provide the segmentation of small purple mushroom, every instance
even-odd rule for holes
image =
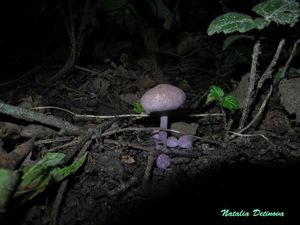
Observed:
[[[171,160],[169,156],[165,154],[160,154],[157,158],[156,160],[156,164],[158,168],[163,169],[163,170],[168,168],[170,166],[171,162]]]
[[[175,136],[171,136],[167,138],[167,146],[171,148],[176,148],[178,145],[178,140]]]
[[[178,145],[182,148],[188,148],[192,147],[193,139],[192,135],[185,135],[181,136],[178,140]]]
[[[154,130],[152,133],[152,135],[153,139],[158,140],[160,140],[159,136],[159,132],[161,131],[157,130]],[[166,132],[163,136],[164,139],[167,139],[167,134]]]
[[[141,100],[141,104],[146,113],[159,112],[161,113],[160,122],[160,129],[167,129],[168,123],[168,119],[167,112],[178,108],[184,104],[186,97],[185,93],[180,89],[174,86],[167,84],[160,84],[148,90],[142,97]],[[164,143],[166,143],[166,131],[159,131],[159,139]]]
[[[152,133],[152,137],[155,141],[156,149],[160,149],[161,147],[161,143],[165,143],[161,140],[167,140],[167,133],[165,132],[161,134],[161,138],[160,136],[159,138],[160,132],[159,130],[154,130]]]

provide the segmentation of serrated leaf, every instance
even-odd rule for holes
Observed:
[[[70,165],[62,168],[54,168],[51,172],[55,181],[58,182],[62,180],[66,177],[72,173],[74,173],[82,166],[86,159],[88,154],[87,152],[81,156],[80,159],[74,162]]]
[[[219,100],[221,106],[223,107],[231,110],[235,110],[239,108],[239,103],[237,99],[233,96],[226,96],[222,98],[221,97],[220,102]]]
[[[254,11],[265,18],[265,20],[270,22],[272,21],[282,25],[288,24],[292,27],[297,22],[300,15],[299,3],[293,0],[270,0],[257,4],[252,10]]]
[[[231,45],[238,40],[242,39],[253,40],[254,40],[254,36],[239,34],[235,35],[232,35],[226,38],[224,42],[223,43],[223,50],[225,50]]]
[[[213,86],[210,87],[209,92],[207,96],[205,104],[208,104],[215,101],[219,101],[222,96],[224,96],[224,92],[223,89],[218,86],[213,85]]]
[[[218,86],[214,85],[212,86],[211,86],[209,91],[209,95],[217,100],[224,96],[224,92],[222,88]]]
[[[247,15],[240,13],[234,12],[230,12],[216,18],[216,19],[211,22],[209,26],[207,31],[208,35],[212,35],[215,33],[219,33],[223,32],[224,34],[236,32],[237,31],[243,33],[247,31],[251,30],[257,27],[253,19],[248,15]]]

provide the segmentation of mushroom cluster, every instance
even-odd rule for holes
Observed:
[[[183,105],[186,99],[185,93],[180,89],[172,85],[166,84],[159,84],[146,92],[141,99],[141,104],[146,113],[152,113],[154,112],[161,113],[160,122],[160,129],[167,129],[168,123],[168,117],[167,113],[178,108]],[[166,144],[167,138],[167,132],[162,130],[159,131],[158,139],[164,144]]]
[[[176,148],[178,146],[182,148],[188,148],[192,147],[192,145],[193,139],[191,135],[185,135],[181,136],[178,140],[175,136],[171,136],[167,138],[167,142],[166,143],[168,147],[172,148]]]
[[[186,99],[185,93],[180,89],[172,85],[166,84],[159,84],[146,92],[141,99],[141,104],[146,113],[161,113],[160,120],[160,131],[155,131],[153,136],[156,141],[156,148],[160,148],[160,144],[166,145],[172,148],[179,145],[184,147],[191,146],[188,141],[192,138],[182,136],[184,137],[178,140],[174,137],[168,137],[166,130],[168,126],[168,117],[167,112],[177,109],[183,105]],[[156,160],[156,164],[158,168],[165,169],[170,165],[171,161],[170,157],[165,154],[160,154]]]

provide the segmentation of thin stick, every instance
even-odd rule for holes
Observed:
[[[50,225],[57,225],[57,219],[59,215],[59,211],[62,200],[63,200],[64,194],[67,188],[68,182],[68,178],[64,180],[63,180],[60,186],[55,199],[54,204],[51,211],[51,218]],[[75,160],[74,161],[79,159],[86,151],[87,153],[88,148],[92,142],[92,140],[88,140],[83,146],[80,151],[75,158]]]
[[[236,137],[236,133],[240,134],[241,134],[245,131],[249,129],[258,119],[262,114],[270,97],[272,93],[273,88],[271,84],[269,91],[260,108],[258,112],[249,124],[245,127],[241,129],[236,132],[235,133],[235,134],[230,137],[230,139],[232,139]]]
[[[51,218],[50,225],[57,225],[57,220],[59,212],[59,209],[65,192],[68,184],[68,179],[67,179],[63,181],[60,186],[54,202],[54,204],[51,211]]]
[[[278,45],[276,52],[271,62],[268,67],[263,74],[258,82],[257,88],[257,92],[261,88],[266,80],[271,78],[274,67],[276,64],[280,55],[282,48],[285,43],[285,41],[283,38]]]
[[[263,138],[274,147],[276,147],[276,145],[271,142],[265,135],[261,134],[243,134],[235,132],[230,131],[229,133],[231,133],[237,136],[242,137],[252,137],[259,136]]]
[[[39,145],[50,144],[59,142],[63,142],[68,141],[73,139],[73,137],[57,137],[59,138],[48,139],[40,140],[35,142],[35,145]]]
[[[260,108],[258,112],[251,122],[245,127],[242,129],[241,129],[239,133],[241,133],[248,129],[256,122],[259,117],[260,119],[260,117],[264,110],[268,101],[271,96],[273,88],[271,84],[269,91]]]
[[[72,115],[77,119],[93,119],[91,120],[98,119],[108,119],[119,118],[123,118],[138,117],[136,118],[143,117],[148,117],[151,115],[147,114],[126,114],[107,116],[92,115],[86,114],[78,114],[66,109],[54,106],[45,106],[41,107],[37,107],[31,108],[36,110],[45,109],[55,109],[59,110],[64,111]],[[211,114],[205,113],[201,114],[191,114],[187,116],[190,117],[196,117],[194,118],[201,117],[213,117],[224,116],[224,114],[222,113],[213,113]]]
[[[254,100],[253,96],[255,91],[255,85],[257,68],[258,56],[260,53],[260,43],[258,40],[254,46],[252,58],[251,71],[250,71],[248,87],[247,96],[244,102],[242,116],[240,120],[239,127],[239,129],[242,129],[248,116],[250,108]]]
[[[283,75],[280,80],[283,79],[286,73],[287,69],[288,69],[293,57],[294,57],[294,56],[296,52],[297,47],[300,42],[300,39],[299,39],[294,43],[292,51],[283,69],[283,72],[282,70]]]
[[[98,75],[102,75],[104,74],[100,72],[102,72],[106,69],[104,69],[101,71],[92,70],[87,68],[76,65],[75,64],[74,68],[82,71],[87,72],[93,75],[95,74]]]

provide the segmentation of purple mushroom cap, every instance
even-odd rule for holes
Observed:
[[[156,162],[156,164],[158,168],[163,169],[165,169],[169,167],[171,163],[171,160],[169,156],[165,154],[161,154],[157,157]]]
[[[168,119],[167,112],[178,108],[183,105],[186,99],[186,96],[184,92],[180,89],[172,85],[166,84],[160,84],[148,90],[142,97],[141,100],[141,104],[146,113],[150,113],[155,112],[159,112],[161,113],[160,122],[160,128],[163,129],[167,129],[168,123]],[[159,139],[165,142],[164,140],[166,140],[165,135],[162,133],[167,133],[164,131],[160,131],[159,135]]]
[[[152,137],[155,141],[156,149],[161,149],[163,143],[164,144],[165,144],[167,140],[167,134],[166,132],[162,132],[162,133],[158,130],[154,130],[152,133]]]
[[[160,131],[158,130],[154,130],[152,133],[152,135],[153,139],[158,140],[160,140],[159,135]],[[164,139],[167,139],[167,133],[164,133],[163,136]]]
[[[178,140],[178,145],[182,148],[188,148],[192,147],[193,139],[194,138],[190,135],[185,135],[181,136]]]
[[[178,140],[175,136],[171,136],[167,138],[167,146],[171,148],[176,148],[178,145]]]
[[[174,110],[182,106],[185,101],[186,97],[185,93],[180,89],[172,85],[166,84],[159,84],[146,92],[142,97],[141,100],[141,106],[142,104],[144,110],[148,113],[155,112],[164,112]]]

